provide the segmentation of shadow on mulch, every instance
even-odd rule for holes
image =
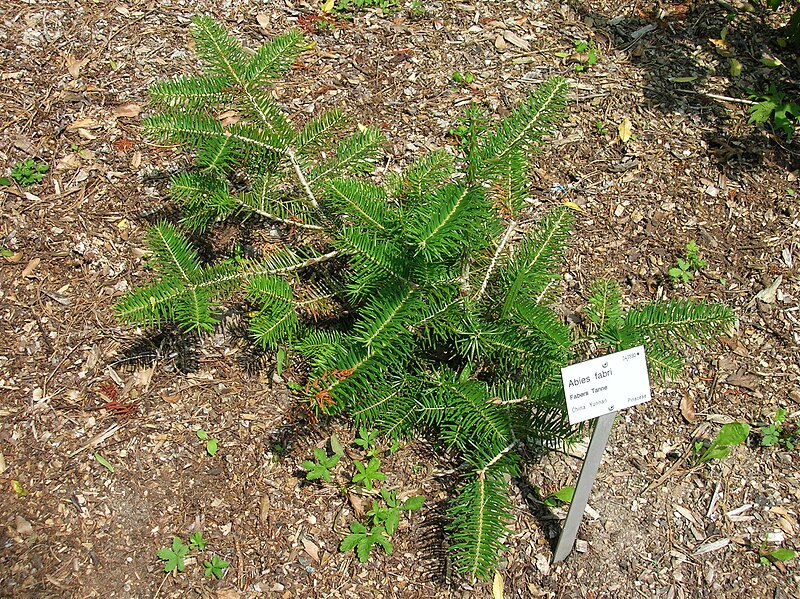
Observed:
[[[648,72],[643,94],[651,105],[667,115],[678,114],[693,120],[702,120],[709,128],[703,137],[709,152],[729,176],[751,173],[765,166],[794,170],[800,167],[800,148],[797,143],[773,128],[771,123],[736,126],[732,121],[740,122],[745,113],[753,106],[747,101],[755,95],[766,94],[771,85],[786,95],[784,101],[800,101],[800,64],[797,49],[781,48],[777,40],[786,33],[767,24],[771,11],[761,8],[752,13],[728,10],[723,2],[696,2],[657,4],[653,12],[638,11],[631,15],[605,15],[593,12],[580,3],[572,6],[585,21],[590,19],[602,60],[602,45],[629,53],[632,63]],[[767,68],[760,61],[765,54],[783,57],[786,63],[776,68]],[[741,77],[728,76],[732,58],[741,62]],[[704,55],[718,59],[721,73],[715,72],[713,63],[703,60]]]
[[[148,367],[157,362],[168,365],[185,374],[198,371],[199,339],[196,335],[182,332],[178,329],[169,327],[148,332],[142,337],[132,341],[119,352],[117,359],[113,361],[110,365],[132,370],[137,368]]]

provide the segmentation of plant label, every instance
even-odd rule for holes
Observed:
[[[569,423],[574,424],[595,418],[649,401],[651,394],[644,347],[640,346],[630,349],[571,365],[561,370],[568,411]]]

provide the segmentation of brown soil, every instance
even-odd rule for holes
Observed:
[[[536,162],[530,212],[568,200],[583,208],[566,265],[564,312],[582,305],[590,280],[606,276],[621,283],[627,302],[681,296],[725,301],[739,318],[736,334],[691,357],[683,380],[654,389],[654,401],[623,413],[616,425],[579,536],[578,550],[564,564],[549,564],[558,526],[539,498],[575,481],[581,460],[558,452],[530,462],[512,492],[517,518],[499,571],[508,597],[799,597],[797,560],[760,566],[759,549],[800,548],[798,451],[759,445],[759,433],[722,462],[690,470],[686,455],[696,437],[712,437],[722,423],[737,419],[757,426],[783,407],[792,423],[800,416],[798,349],[798,144],[747,120],[747,89],[765,90],[772,81],[791,98],[799,98],[797,56],[776,46],[773,26],[786,16],[735,15],[724,44],[718,40],[728,12],[723,2],[655,5],[627,2],[441,1],[389,11],[367,10],[308,36],[316,43],[276,92],[298,123],[326,107],[341,106],[359,123],[380,127],[387,136],[387,169],[403,163],[419,151],[448,144],[463,105],[474,100],[503,115],[537,82],[559,73],[573,82],[568,118]],[[159,78],[192,69],[187,23],[196,12],[210,12],[251,46],[295,26],[311,27],[319,7],[293,2],[97,2],[0,0],[0,161],[7,177],[12,165],[33,156],[51,167],[41,184],[0,188],[0,279],[0,595],[19,597],[490,597],[492,584],[472,584],[452,573],[442,541],[443,508],[456,474],[417,442],[384,459],[388,485],[426,496],[426,507],[404,520],[391,556],[376,554],[366,565],[336,549],[360,499],[343,497],[334,485],[308,484],[299,465],[335,431],[345,441],[354,436],[345,423],[309,424],[268,364],[249,375],[246,346],[232,342],[230,328],[198,341],[131,330],[114,321],[113,305],[123,292],[149,279],[143,259],[143,233],[165,202],[163,174],[187,160],[175,149],[151,145],[138,134],[139,111],[147,111],[147,87]],[[197,562],[178,575],[165,575],[157,550],[200,529],[209,542],[201,560],[215,553],[232,564],[221,581],[209,581]],[[666,273],[693,238],[709,264],[687,283],[673,284]],[[575,40],[596,43],[598,63],[576,72]],[[194,432],[200,427],[220,440],[219,453],[210,458]],[[771,70],[760,63],[763,52],[778,53],[785,66]],[[742,62],[742,77],[729,77],[729,52]],[[454,84],[454,71],[475,75],[470,85]],[[617,127],[628,118],[631,138],[621,142]],[[113,474],[93,457],[98,452],[114,467]]]

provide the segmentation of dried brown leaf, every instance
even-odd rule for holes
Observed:
[[[690,423],[694,423],[697,418],[693,400],[688,391],[684,390],[682,399],[680,403],[680,410],[682,415],[686,421]]]
[[[21,516],[16,516],[15,521],[15,525],[17,533],[23,536],[31,536],[33,533],[33,529],[31,523]]]
[[[630,139],[632,131],[632,124],[629,118],[625,117],[618,127],[619,138],[624,144]]]
[[[30,260],[20,275],[21,277],[26,278],[30,277],[35,269],[36,269],[41,262],[41,259],[37,257]]]
[[[517,47],[521,49],[526,51],[530,49],[530,43],[516,34],[510,31],[504,31],[503,36],[505,40]]]
[[[65,56],[65,63],[68,71],[70,75],[73,79],[77,79],[80,75],[82,68],[89,62],[89,58],[82,59],[78,59],[72,55],[69,54]]]
[[[313,561],[319,563],[319,549],[317,545],[308,539],[304,538],[302,541],[303,546],[306,552],[311,557]]]
[[[753,374],[748,373],[743,369],[741,369],[736,372],[731,374],[725,379],[725,383],[729,385],[740,387],[753,391],[757,387],[759,380],[757,376]]]
[[[102,124],[90,118],[83,118],[75,121],[66,127],[67,131],[76,131],[80,129],[89,129],[100,128]]]
[[[502,577],[499,572],[495,572],[492,588],[492,595],[493,599],[504,599],[504,582]]]
[[[135,103],[126,103],[128,104],[119,105],[113,109],[112,114],[116,117],[134,117],[138,116],[141,112],[141,106]]]
[[[353,493],[348,493],[348,499],[355,513],[356,517],[360,517],[364,515],[365,511],[365,501],[359,496]]]

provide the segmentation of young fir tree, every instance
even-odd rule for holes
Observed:
[[[129,293],[116,305],[120,319],[151,328],[171,321],[187,331],[207,332],[215,328],[219,304],[245,294],[253,307],[248,325],[253,338],[265,348],[283,347],[304,356],[311,368],[305,395],[315,409],[328,414],[347,413],[358,426],[372,427],[391,437],[432,436],[463,463],[464,481],[451,503],[450,544],[458,570],[471,577],[488,577],[493,571],[514,511],[507,494],[508,478],[517,475],[520,450],[530,444],[551,445],[572,437],[560,377],[560,368],[581,358],[590,342],[594,354],[645,344],[654,375],[673,375],[681,371],[681,348],[702,341],[733,323],[732,313],[725,306],[677,301],[650,304],[623,312],[619,287],[605,280],[592,286],[586,313],[588,326],[578,341],[550,306],[556,299],[558,272],[572,221],[570,210],[557,207],[532,228],[522,228],[516,219],[528,190],[527,159],[564,112],[567,84],[562,78],[547,80],[505,119],[492,127],[476,107],[467,111],[461,155],[432,151],[380,184],[357,174],[371,171],[383,139],[369,127],[340,139],[345,119],[341,111],[328,111],[296,129],[269,94],[268,83],[288,69],[305,45],[296,32],[279,36],[250,54],[210,18],[195,18],[192,31],[204,73],[154,84],[150,95],[159,113],[144,120],[144,132],[153,139],[182,145],[194,151],[195,166],[173,177],[169,193],[181,207],[180,227],[164,222],[152,227],[147,238],[157,273],[156,280]],[[293,231],[294,242],[255,259],[204,263],[181,229],[202,233],[219,221],[252,218]],[[338,326],[315,327],[315,316],[329,314],[338,305],[348,318]]]

